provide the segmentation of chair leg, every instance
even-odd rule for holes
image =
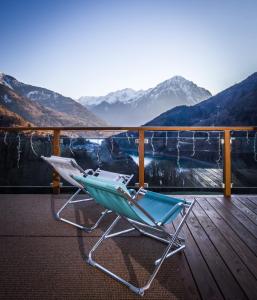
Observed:
[[[117,217],[93,247],[89,253],[88,256],[87,262],[91,265],[101,270],[118,281],[125,285],[129,288],[134,292],[142,296],[144,295],[144,291],[149,288],[152,282],[156,276],[162,264],[169,254],[171,256],[170,250],[173,245],[177,245],[175,243],[179,232],[182,227],[184,222],[178,226],[177,230],[170,240],[166,240],[161,238],[157,238],[156,236],[151,234],[147,234],[136,226],[132,223],[127,220],[129,224],[133,226],[137,230],[143,234],[157,239],[162,242],[168,243],[168,244],[162,256],[156,265],[154,270],[146,284],[142,287],[138,287],[125,280],[108,269],[99,264],[94,260],[92,258],[93,253],[100,245],[105,239],[119,235],[133,230],[133,228],[111,234],[110,233],[115,226],[122,217],[118,216]],[[182,249],[176,249],[173,254],[177,253],[177,252],[182,250],[185,246],[184,245],[180,247]]]
[[[172,245],[175,245],[176,249],[170,252],[168,252],[165,258],[167,258],[173,255],[182,250],[184,250],[185,246],[186,245],[181,245],[180,242],[184,240],[185,239],[180,238],[179,235],[180,232],[190,213],[193,207],[195,200],[194,200],[191,205],[188,209],[187,211],[184,215],[182,219],[177,227],[175,231],[175,233],[171,234],[169,232],[170,240],[172,241]],[[155,261],[155,265],[157,265],[161,263],[162,259],[162,257]],[[176,243],[176,240],[180,241],[179,242],[179,243]]]
[[[106,214],[110,212],[107,210],[103,211],[101,214],[101,215],[93,226],[89,227],[83,226],[77,223],[71,221],[60,216],[62,211],[69,205],[72,204],[80,202],[86,202],[91,201],[94,199],[92,198],[82,199],[78,200],[74,200],[78,194],[79,194],[82,189],[78,189],[68,200],[58,211],[56,214],[56,217],[57,219],[66,223],[74,226],[87,232],[89,232],[95,229],[99,224]]]

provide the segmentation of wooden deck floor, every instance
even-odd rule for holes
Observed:
[[[84,259],[88,250],[93,245],[110,222],[111,215],[103,221],[100,228],[90,234],[84,233],[67,224],[54,220],[53,215],[57,208],[60,207],[67,195],[0,195],[0,299],[140,299],[125,287],[116,282],[104,274],[84,263]],[[257,299],[257,196],[233,196],[230,201],[221,196],[195,196],[197,201],[182,233],[186,236],[187,246],[183,254],[174,256],[166,261],[152,286],[145,294],[144,299]],[[152,268],[151,263],[157,255],[157,242],[153,241],[148,238],[132,234],[128,237],[121,237],[110,240],[109,244],[100,251],[102,262],[109,262],[109,266],[133,281],[139,282],[142,277],[147,278]],[[74,209],[67,210],[67,216],[83,222],[91,222],[93,218],[87,216],[84,206],[79,205]],[[93,203],[89,213],[99,213],[99,208],[94,208]],[[184,196],[191,199],[193,196]]]

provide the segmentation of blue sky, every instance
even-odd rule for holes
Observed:
[[[175,75],[181,75],[208,89],[214,94],[235,83],[240,81],[257,70],[257,1],[253,0],[200,1],[178,0],[121,0],[117,1],[79,0],[0,0],[0,71],[12,75],[22,81],[54,90],[68,96],[76,98],[83,95],[103,95],[114,90],[130,87],[136,89],[145,89],[154,86],[160,82]]]

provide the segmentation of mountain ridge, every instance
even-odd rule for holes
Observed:
[[[211,96],[210,92],[181,76],[175,76],[160,83],[153,88],[136,91],[132,89],[125,89],[110,93],[105,96],[95,97],[82,97],[78,100],[85,105],[89,109],[97,115],[113,125],[119,126],[130,125],[141,125],[166,110],[181,104],[187,104],[192,105],[206,99]]]
[[[223,126],[257,125],[257,71],[240,82],[229,87],[216,95],[193,106],[178,106],[163,113],[145,124],[147,126]]]
[[[101,126],[106,126],[107,124],[82,105],[72,99],[45,88],[38,87],[21,82],[11,76],[0,72],[0,103],[9,110],[19,115],[26,120],[39,126],[92,126],[96,127]]]

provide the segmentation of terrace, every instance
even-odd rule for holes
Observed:
[[[6,299],[32,299],[39,298],[60,299],[64,298],[83,299],[134,299],[139,298],[125,287],[85,263],[85,258],[89,250],[113,218],[112,214],[104,219],[98,229],[89,234],[61,222],[56,221],[54,217],[57,210],[64,202],[72,188],[65,183],[41,161],[40,155],[51,154],[74,157],[84,167],[94,167],[100,165],[104,169],[136,174],[132,186],[144,185],[150,188],[189,199],[196,199],[196,203],[183,231],[187,246],[184,252],[166,260],[150,289],[146,292],[144,298],[149,299],[257,299],[257,202],[255,178],[257,171],[256,158],[256,127],[207,127],[127,128],[101,128],[101,132],[113,132],[102,137],[92,137],[99,128],[75,128],[72,135],[67,134],[72,128],[1,128],[0,147],[1,151],[0,166],[2,176],[1,180],[0,253],[0,297]],[[160,254],[155,241],[131,233],[129,238],[117,237],[109,240],[98,252],[103,262],[120,274],[136,283],[142,282],[152,270],[152,261]],[[93,204],[90,208],[90,219],[82,204],[77,203],[74,208],[66,212],[66,216],[85,224],[92,223],[101,209]],[[85,147],[81,147],[82,143],[74,133],[79,131],[93,132],[89,138],[83,137]],[[115,257],[115,264],[111,265],[109,258]],[[175,168],[175,173],[168,173],[167,169]]]

